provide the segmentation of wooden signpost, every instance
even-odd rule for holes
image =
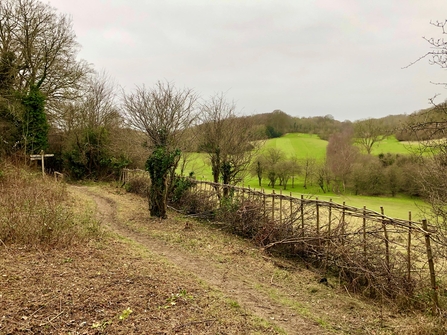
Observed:
[[[44,158],[47,157],[52,157],[55,155],[53,154],[45,154],[43,150],[41,150],[40,154],[34,155],[30,155],[30,157],[31,161],[36,160],[41,160],[42,162],[41,167],[42,165],[42,173],[43,177],[45,175],[44,168]]]

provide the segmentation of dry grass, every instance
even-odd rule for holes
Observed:
[[[43,248],[64,247],[75,243],[84,241],[100,233],[99,226],[88,213],[74,212],[73,200],[67,196],[66,185],[61,183],[55,183],[51,178],[42,178],[41,174],[36,174],[27,169],[20,168],[12,165],[3,164],[0,168],[2,172],[0,179],[0,239],[3,244],[17,244]]]
[[[283,334],[281,330],[246,312],[236,301],[226,298],[218,291],[144,248],[136,242],[124,239],[110,233],[98,235],[99,223],[94,219],[96,203],[84,195],[68,191],[66,186],[42,179],[29,171],[10,166],[1,166],[2,178],[0,185],[0,213],[2,240],[0,247],[0,334]]]
[[[208,286],[201,284],[194,278],[128,241],[111,239],[100,244],[61,250],[49,250],[44,253],[32,252],[12,247],[0,262],[0,304],[2,308],[0,323],[0,334],[281,334],[270,325],[248,314],[236,304]]]

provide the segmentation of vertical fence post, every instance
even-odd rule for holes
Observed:
[[[426,219],[422,220],[422,225],[424,230],[427,255],[429,267],[431,284],[432,288],[433,309],[433,313],[435,316],[438,312],[439,308],[439,304],[437,291],[436,280],[434,265],[433,258],[430,241],[430,233],[428,232],[427,221]]]
[[[275,192],[273,189],[272,194],[272,207],[271,212],[272,218],[272,222],[274,222],[275,212],[274,214],[275,210]]]
[[[301,210],[301,224],[303,238],[305,236],[304,229],[304,195],[301,195],[300,212]]]
[[[385,250],[386,270],[389,275],[390,271],[390,260],[389,245],[389,241],[388,234],[386,226],[386,222],[384,218],[384,211],[383,207],[380,207],[382,216],[382,227],[384,232]]]
[[[289,201],[290,200],[289,204],[290,208],[290,220],[289,220],[291,224],[292,228],[293,226],[294,221],[293,216],[293,203],[292,192],[290,192],[290,197]]]
[[[320,218],[318,197],[316,197],[316,226],[316,230],[317,238],[319,238],[320,228]]]
[[[409,284],[411,281],[411,243],[412,225],[412,221],[411,223],[412,218],[411,211],[409,211],[409,222],[407,248],[407,280]]]
[[[342,239],[342,245],[344,245],[345,235],[345,213],[346,215],[345,210],[345,202],[343,202],[342,217],[341,237]]]
[[[363,249],[365,261],[367,258],[367,249],[366,232],[366,206],[364,206],[363,209]]]
[[[331,233],[331,229],[332,213],[332,199],[330,199],[329,204],[328,222],[328,230],[327,228],[328,233],[328,237],[330,237]]]
[[[283,206],[283,201],[282,197],[283,199],[282,194],[283,196],[282,190],[280,190],[280,204],[279,209],[280,207],[280,214],[279,223],[280,225],[282,224],[283,214],[282,216]]]
[[[267,218],[266,209],[266,198],[265,191],[266,190],[262,189],[263,201],[263,209],[264,217]]]

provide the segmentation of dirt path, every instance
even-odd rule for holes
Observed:
[[[94,200],[97,206],[97,214],[102,223],[114,232],[139,244],[153,253],[163,256],[166,260],[201,280],[212,287],[219,290],[226,296],[236,301],[250,313],[273,323],[284,330],[289,334],[328,334],[327,330],[320,326],[317,322],[299,315],[292,309],[271,299],[268,295],[253,288],[258,285],[257,278],[253,277],[250,272],[232,265],[224,266],[218,261],[212,261],[177,248],[164,241],[133,229],[121,221],[117,215],[117,208],[119,204],[113,195],[104,191],[100,195],[89,187],[70,186],[75,190]],[[335,333],[332,328],[330,333]],[[140,213],[134,213],[135,217]]]

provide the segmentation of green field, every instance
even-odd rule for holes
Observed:
[[[291,156],[295,156],[300,159],[304,159],[308,157],[314,158],[318,160],[324,160],[326,153],[326,149],[328,142],[320,139],[317,135],[301,134],[294,133],[292,134],[287,134],[280,138],[271,139],[266,142],[264,148],[276,148],[284,151],[287,155]]]
[[[409,149],[413,148],[418,145],[418,142],[400,142],[393,136],[391,136],[386,138],[382,141],[374,145],[372,150],[372,154],[375,155],[390,153],[399,154],[409,154]]]
[[[293,195],[298,197],[302,194],[307,196],[317,197],[323,200],[327,200],[331,199],[335,202],[340,203],[346,202],[347,205],[361,208],[365,205],[369,209],[380,212],[380,207],[384,207],[385,214],[392,217],[408,219],[408,212],[411,211],[412,215],[415,220],[421,217],[420,208],[427,206],[420,200],[407,197],[373,197],[349,195],[342,195],[331,193],[323,193],[321,189],[316,185],[308,185],[307,190],[303,186],[303,180],[301,177],[294,180],[294,186],[292,189],[292,181],[289,182],[287,189],[282,192],[289,194],[291,191]],[[294,133],[278,138],[267,140],[262,150],[269,148],[277,148],[282,150],[289,156],[295,155],[298,159],[314,158],[320,161],[324,159],[326,154],[327,141],[320,139],[317,135],[301,134]],[[207,155],[200,153],[194,153],[190,155],[188,163],[185,170],[186,174],[193,170],[198,180],[212,180],[211,169],[208,162]],[[373,154],[387,153],[408,154],[408,142],[405,144],[399,142],[393,137],[389,137],[373,147]],[[244,180],[244,186],[248,186],[259,189],[260,188],[256,177],[247,176]],[[273,191],[267,184],[267,180],[263,180],[262,188],[267,192]],[[277,187],[275,191],[280,192],[281,187]]]

